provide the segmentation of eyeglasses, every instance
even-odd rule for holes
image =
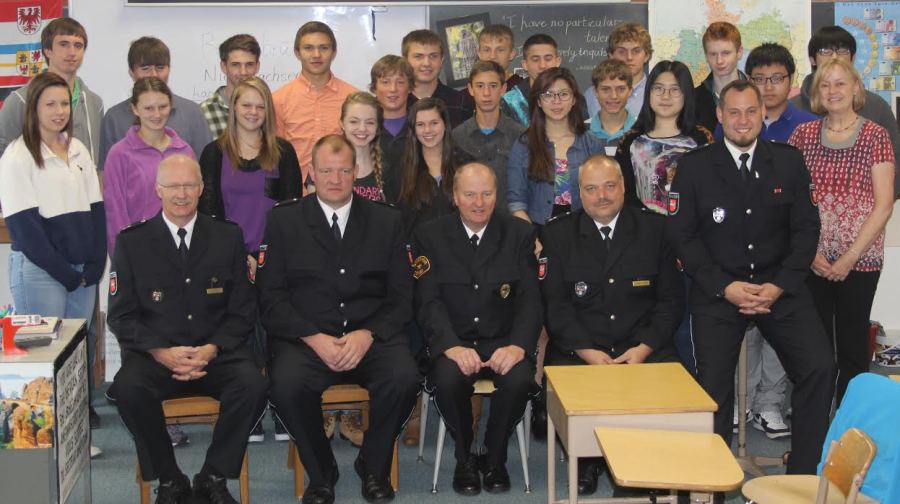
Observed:
[[[201,187],[203,183],[199,183],[193,182],[194,183],[174,184],[166,185],[157,182],[158,186],[166,190],[172,191],[176,191],[180,189],[187,191],[192,191],[197,189]]]
[[[557,99],[561,102],[567,102],[571,100],[573,96],[572,92],[568,90],[558,91],[559,92],[548,91],[541,93],[540,96],[541,100],[547,102],[551,102]]]
[[[661,96],[668,93],[671,98],[678,98],[682,97],[682,91],[680,87],[676,86],[671,87],[667,88],[663,86],[659,85],[653,85],[650,89],[651,94],[655,96]]]
[[[789,76],[788,74],[775,74],[767,77],[762,75],[754,75],[750,77],[751,81],[758,86],[764,86],[768,81],[773,85],[779,85],[783,83]]]
[[[816,52],[820,55],[825,56],[831,56],[835,54],[842,56],[847,56],[851,54],[850,49],[846,48],[821,48]]]

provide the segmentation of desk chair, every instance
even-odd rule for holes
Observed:
[[[214,425],[218,419],[219,411],[219,401],[208,396],[190,396],[180,398],[165,400],[162,404],[167,425],[180,424],[207,424]],[[245,504],[250,504],[249,491],[248,456],[245,450],[239,478],[240,488],[240,503]],[[150,483],[142,479],[139,462],[136,468],[136,480],[140,489],[140,504],[150,504]]]
[[[737,457],[738,464],[746,472],[757,477],[766,476],[761,467],[781,466],[785,464],[782,458],[747,455],[747,417],[746,412],[748,408],[747,402],[748,388],[748,346],[746,335],[742,342],[739,357],[737,376],[738,382],[738,428]]]
[[[816,504],[835,503],[855,504],[864,480],[876,452],[876,446],[870,437],[857,428],[850,428],[841,436],[840,441],[832,441],[820,476],[808,475],[782,475],[759,477],[748,482],[742,487],[742,492],[745,497],[759,504],[775,503],[780,504],[795,504],[815,502]]]
[[[528,455],[530,447],[530,431],[532,402],[530,398],[527,403],[523,417],[516,426],[516,433],[525,484],[525,493],[531,493],[528,466]],[[446,425],[441,418],[438,434],[431,492],[437,494],[437,483],[446,433]],[[429,400],[431,396],[427,391],[423,389],[422,398],[421,426],[419,437],[419,448],[418,461],[423,461],[425,429],[427,418]],[[474,384],[474,395],[490,396],[496,389],[493,380],[487,379],[478,379]]]
[[[336,411],[354,409],[360,409],[362,418],[362,426],[364,431],[368,429],[369,419],[369,395],[367,390],[359,386],[350,384],[333,385],[324,391],[322,397],[322,411]],[[294,489],[295,497],[299,499],[303,496],[305,484],[304,478],[305,470],[293,439],[288,442],[288,451],[287,466],[294,470]],[[398,444],[395,439],[390,475],[391,485],[395,492],[399,490]]]

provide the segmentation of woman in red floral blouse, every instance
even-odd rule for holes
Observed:
[[[813,112],[825,115],[822,119],[799,125],[788,141],[801,150],[814,182],[813,199],[818,205],[821,222],[820,239],[808,283],[826,330],[834,342],[838,366],[837,399],[841,399],[850,379],[868,369],[868,329],[870,312],[884,258],[884,229],[892,211],[893,197],[894,159],[890,138],[885,129],[859,115],[865,99],[861,77],[848,60],[839,56],[818,66],[812,85],[811,102]]]

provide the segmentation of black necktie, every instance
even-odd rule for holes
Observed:
[[[340,245],[342,238],[340,228],[338,224],[338,217],[335,211],[332,216],[332,224],[331,229],[336,240]]]
[[[479,238],[477,234],[473,234],[470,238],[470,242],[472,246],[473,249],[477,249]]]
[[[602,235],[604,239],[604,243],[607,251],[609,251],[611,242],[611,235],[612,229],[608,226],[604,226],[600,228],[600,230]]]
[[[740,174],[742,179],[746,184],[750,179],[750,170],[747,164],[750,156],[749,153],[742,153],[739,157],[741,162],[739,170],[740,170]]]
[[[177,232],[180,239],[178,249],[183,260],[186,264],[188,255],[188,248],[186,244],[186,237],[187,231],[183,228],[179,228]]]

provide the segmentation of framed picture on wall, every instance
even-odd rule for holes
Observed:
[[[443,69],[446,85],[456,88],[466,85],[471,68],[478,58],[478,35],[482,29],[490,24],[490,17],[488,11],[471,15],[436,21],[438,32],[446,49],[443,65]]]

